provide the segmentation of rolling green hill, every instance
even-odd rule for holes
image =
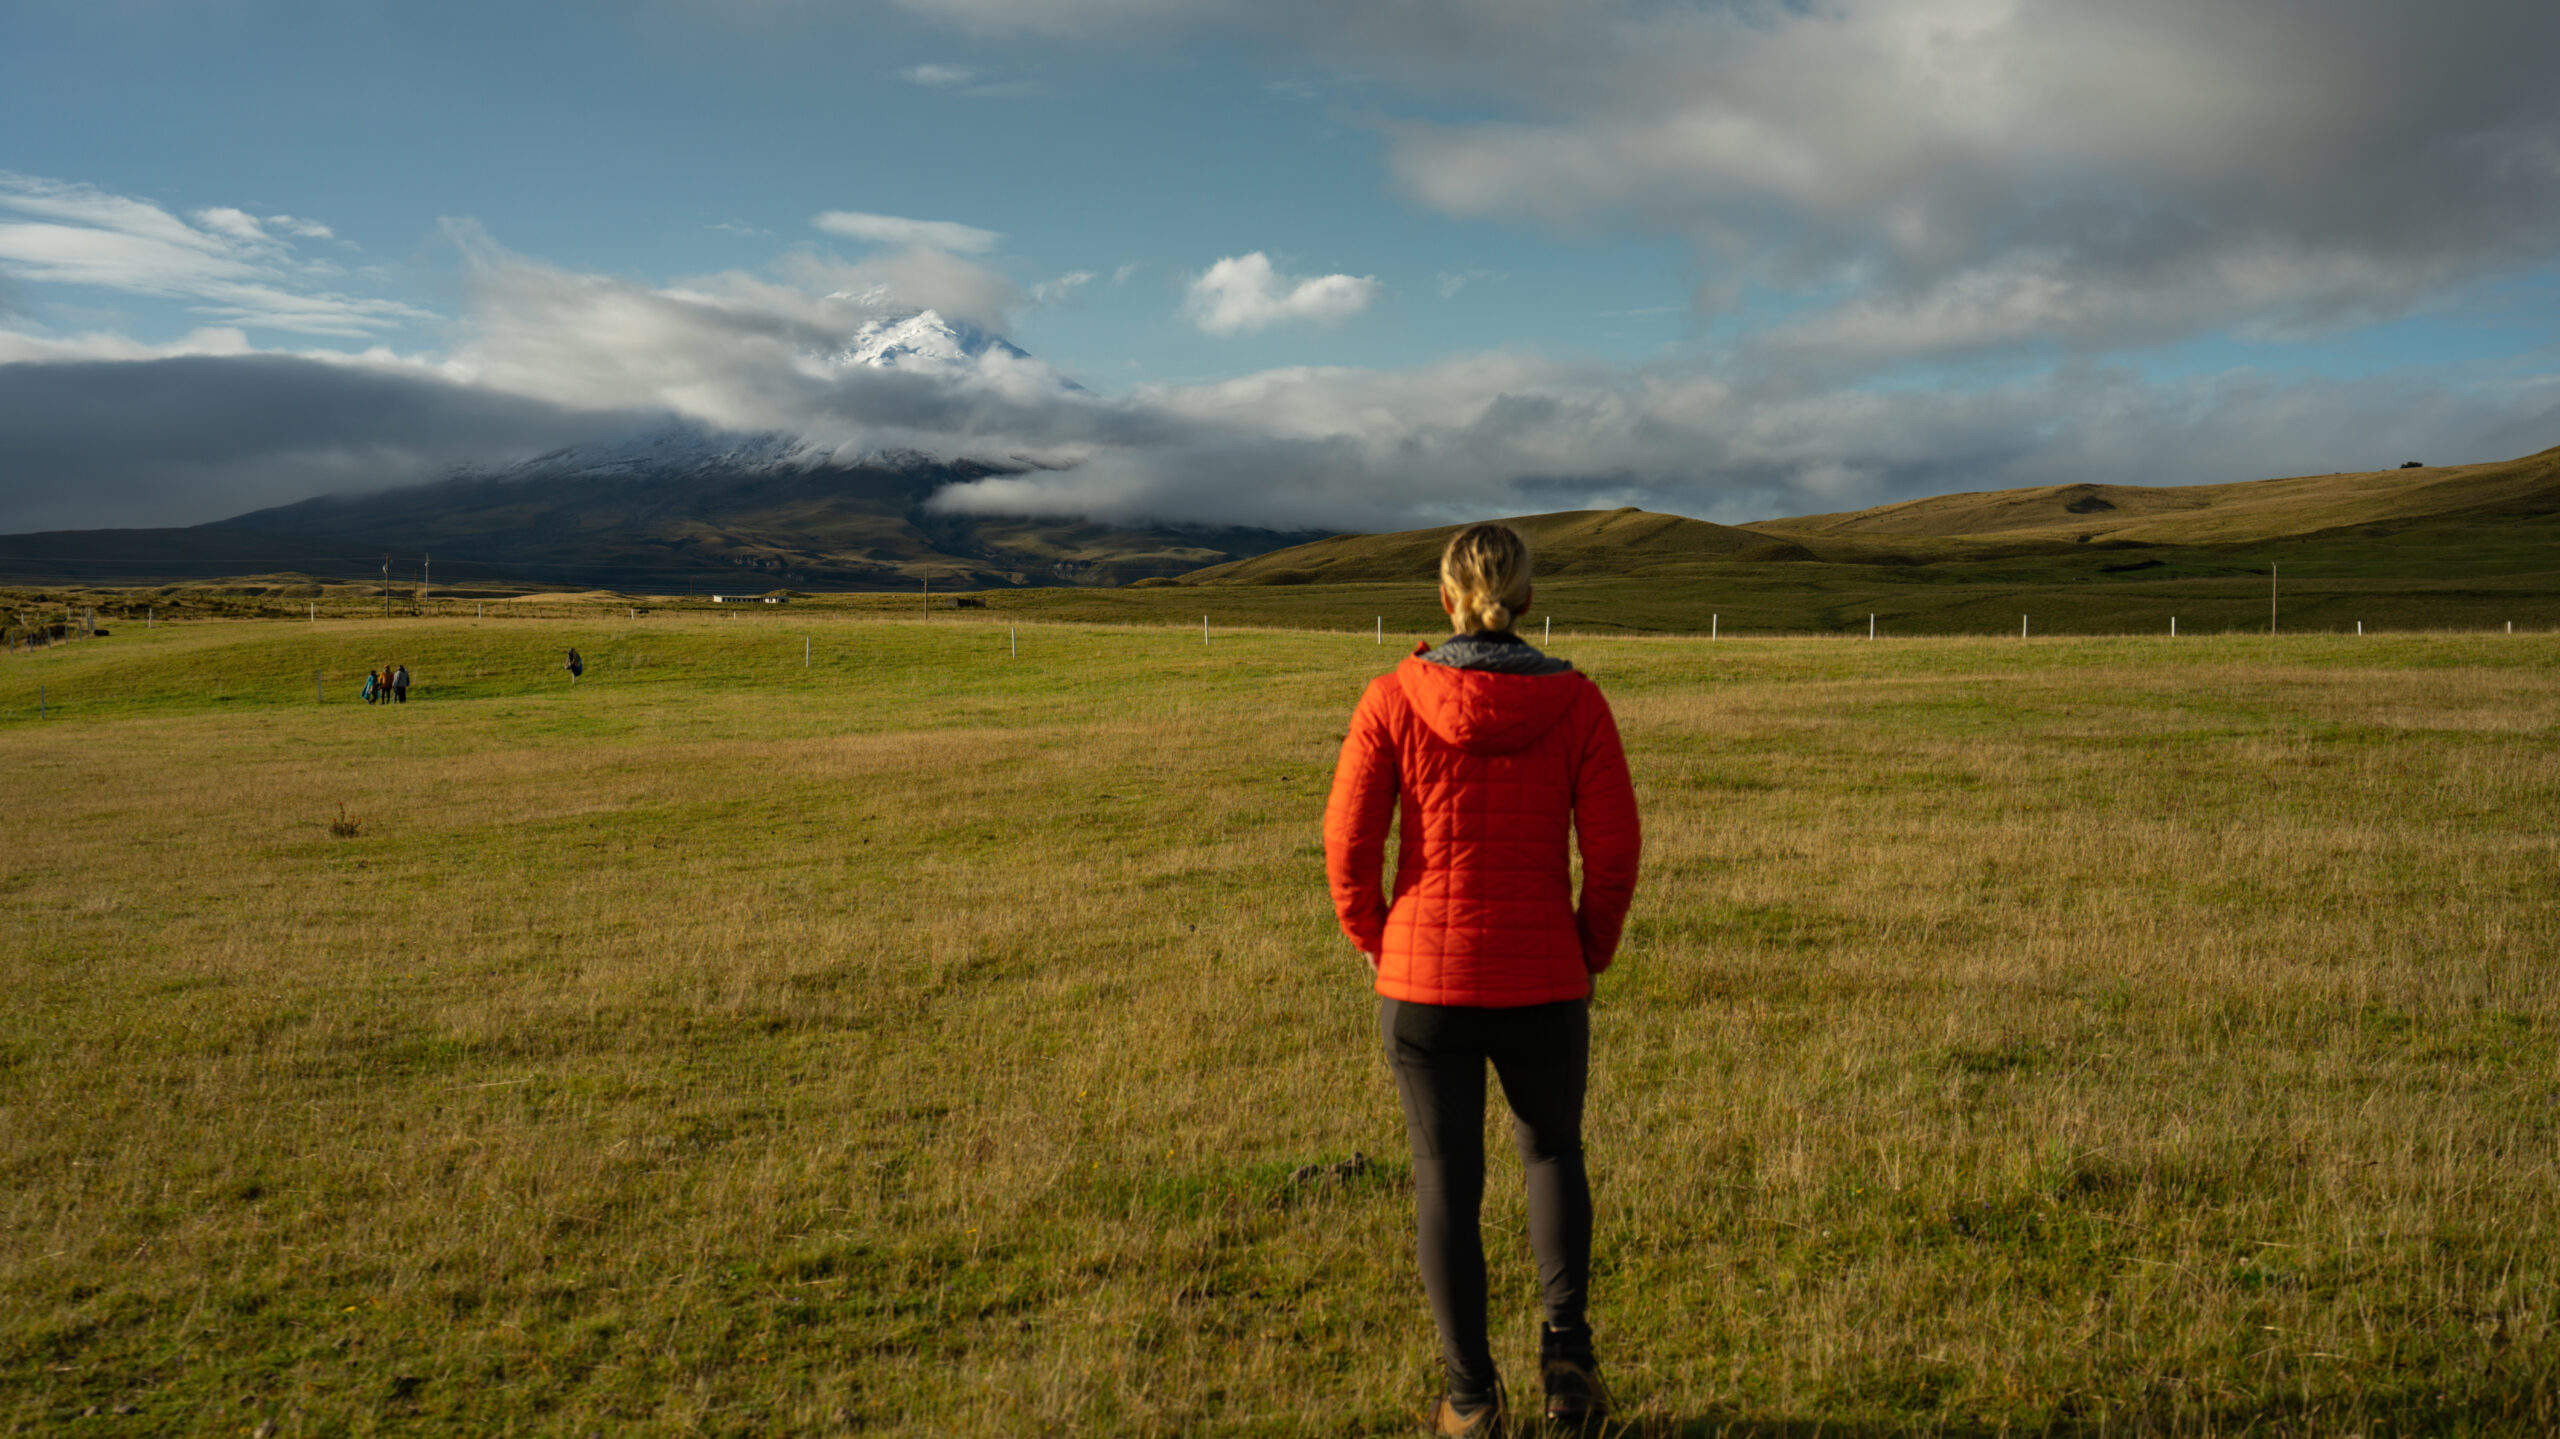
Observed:
[[[2358,534],[2371,539],[2452,520],[2487,525],[2560,516],[2560,446],[2524,458],[2488,464],[2317,475],[2218,485],[2147,487],[2080,484],[1936,496],[1853,512],[1755,522],[1743,528],[1848,556],[1878,546],[1935,550],[1942,556],[2031,543],[2225,547]]]
[[[2328,630],[2545,626],[2560,622],[2560,447],[2507,462],[2185,487],[2071,485],[1941,496],[1859,511],[1726,526],[1627,509],[1538,515],[1513,519],[1537,552],[1540,610],[1579,630],[1861,633],[1873,622],[1881,634],[2016,632],[2024,619],[2035,634],[2164,632],[2173,617],[2197,634],[2280,625]],[[1250,613],[1268,623],[1353,623],[1375,611],[1389,627],[1428,628],[1436,557],[1454,526],[1386,535],[1338,536],[1146,584],[1183,587],[1152,607]]]
[[[1546,575],[1621,574],[1701,562],[1754,562],[1811,558],[1810,554],[1791,541],[1684,517],[1623,508],[1605,511],[1569,511],[1510,519],[1536,552],[1539,572]],[[1294,585],[1396,581],[1435,575],[1439,554],[1458,525],[1379,535],[1338,535],[1262,555],[1198,570],[1180,578],[1185,585]]]

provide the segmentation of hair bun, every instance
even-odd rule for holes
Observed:
[[[1531,569],[1529,549],[1520,535],[1508,525],[1488,522],[1464,526],[1451,537],[1441,557],[1440,577],[1454,623],[1465,633],[1508,631],[1529,596]]]

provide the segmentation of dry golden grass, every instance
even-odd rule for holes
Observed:
[[[1404,1146],[1357,963],[1330,924],[1315,823],[1348,706],[1393,652],[1338,635],[1029,628],[1018,661],[988,625],[614,620],[194,626],[9,659],[0,672],[0,790],[14,837],[1,875],[0,1420],[33,1432],[97,1413],[155,1432],[786,1433],[1398,1433],[1431,1385],[1432,1336],[1407,1257]],[[1649,821],[1645,888],[1598,1008],[1591,1141],[1601,1214],[1597,1318],[1610,1377],[1645,1433],[2535,1433],[2560,1425],[2560,982],[2555,981],[2560,646],[2550,638],[1558,644],[1614,695]],[[1499,1354],[1524,1384],[1533,1291],[1506,1159],[1489,1202]],[[406,707],[310,703],[310,670],[334,653],[405,658],[421,685]],[[1351,1178],[1291,1179],[1358,1150],[1382,1162]],[[19,714],[38,682],[69,705],[42,726]],[[550,667],[574,643],[592,667],[574,691]]]

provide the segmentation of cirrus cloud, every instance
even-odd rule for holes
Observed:
[[[963,254],[986,253],[1003,241],[1002,233],[948,221],[921,220],[865,212],[831,211],[816,215],[811,222],[820,231],[873,244],[896,246],[922,246]]]
[[[233,207],[207,207],[183,220],[157,204],[86,185],[0,171],[0,274],[24,282],[87,287],[178,301],[197,314],[237,324],[333,337],[361,337],[434,317],[428,312],[390,299],[349,295],[332,288],[336,267],[298,257],[288,236],[328,238],[328,227],[282,214],[263,219]]]

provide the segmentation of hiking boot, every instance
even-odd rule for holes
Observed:
[[[1592,1351],[1587,1330],[1564,1332],[1542,1327],[1541,1342],[1541,1374],[1545,1397],[1545,1417],[1554,1424],[1583,1426],[1606,1417],[1609,1410],[1608,1396],[1597,1372],[1597,1362]]]
[[[1436,1399],[1425,1417],[1430,1433],[1448,1439],[1503,1439],[1507,1432],[1507,1414],[1501,1390],[1498,1385],[1491,1397],[1474,1406],[1462,1409],[1457,1402],[1446,1394]]]

